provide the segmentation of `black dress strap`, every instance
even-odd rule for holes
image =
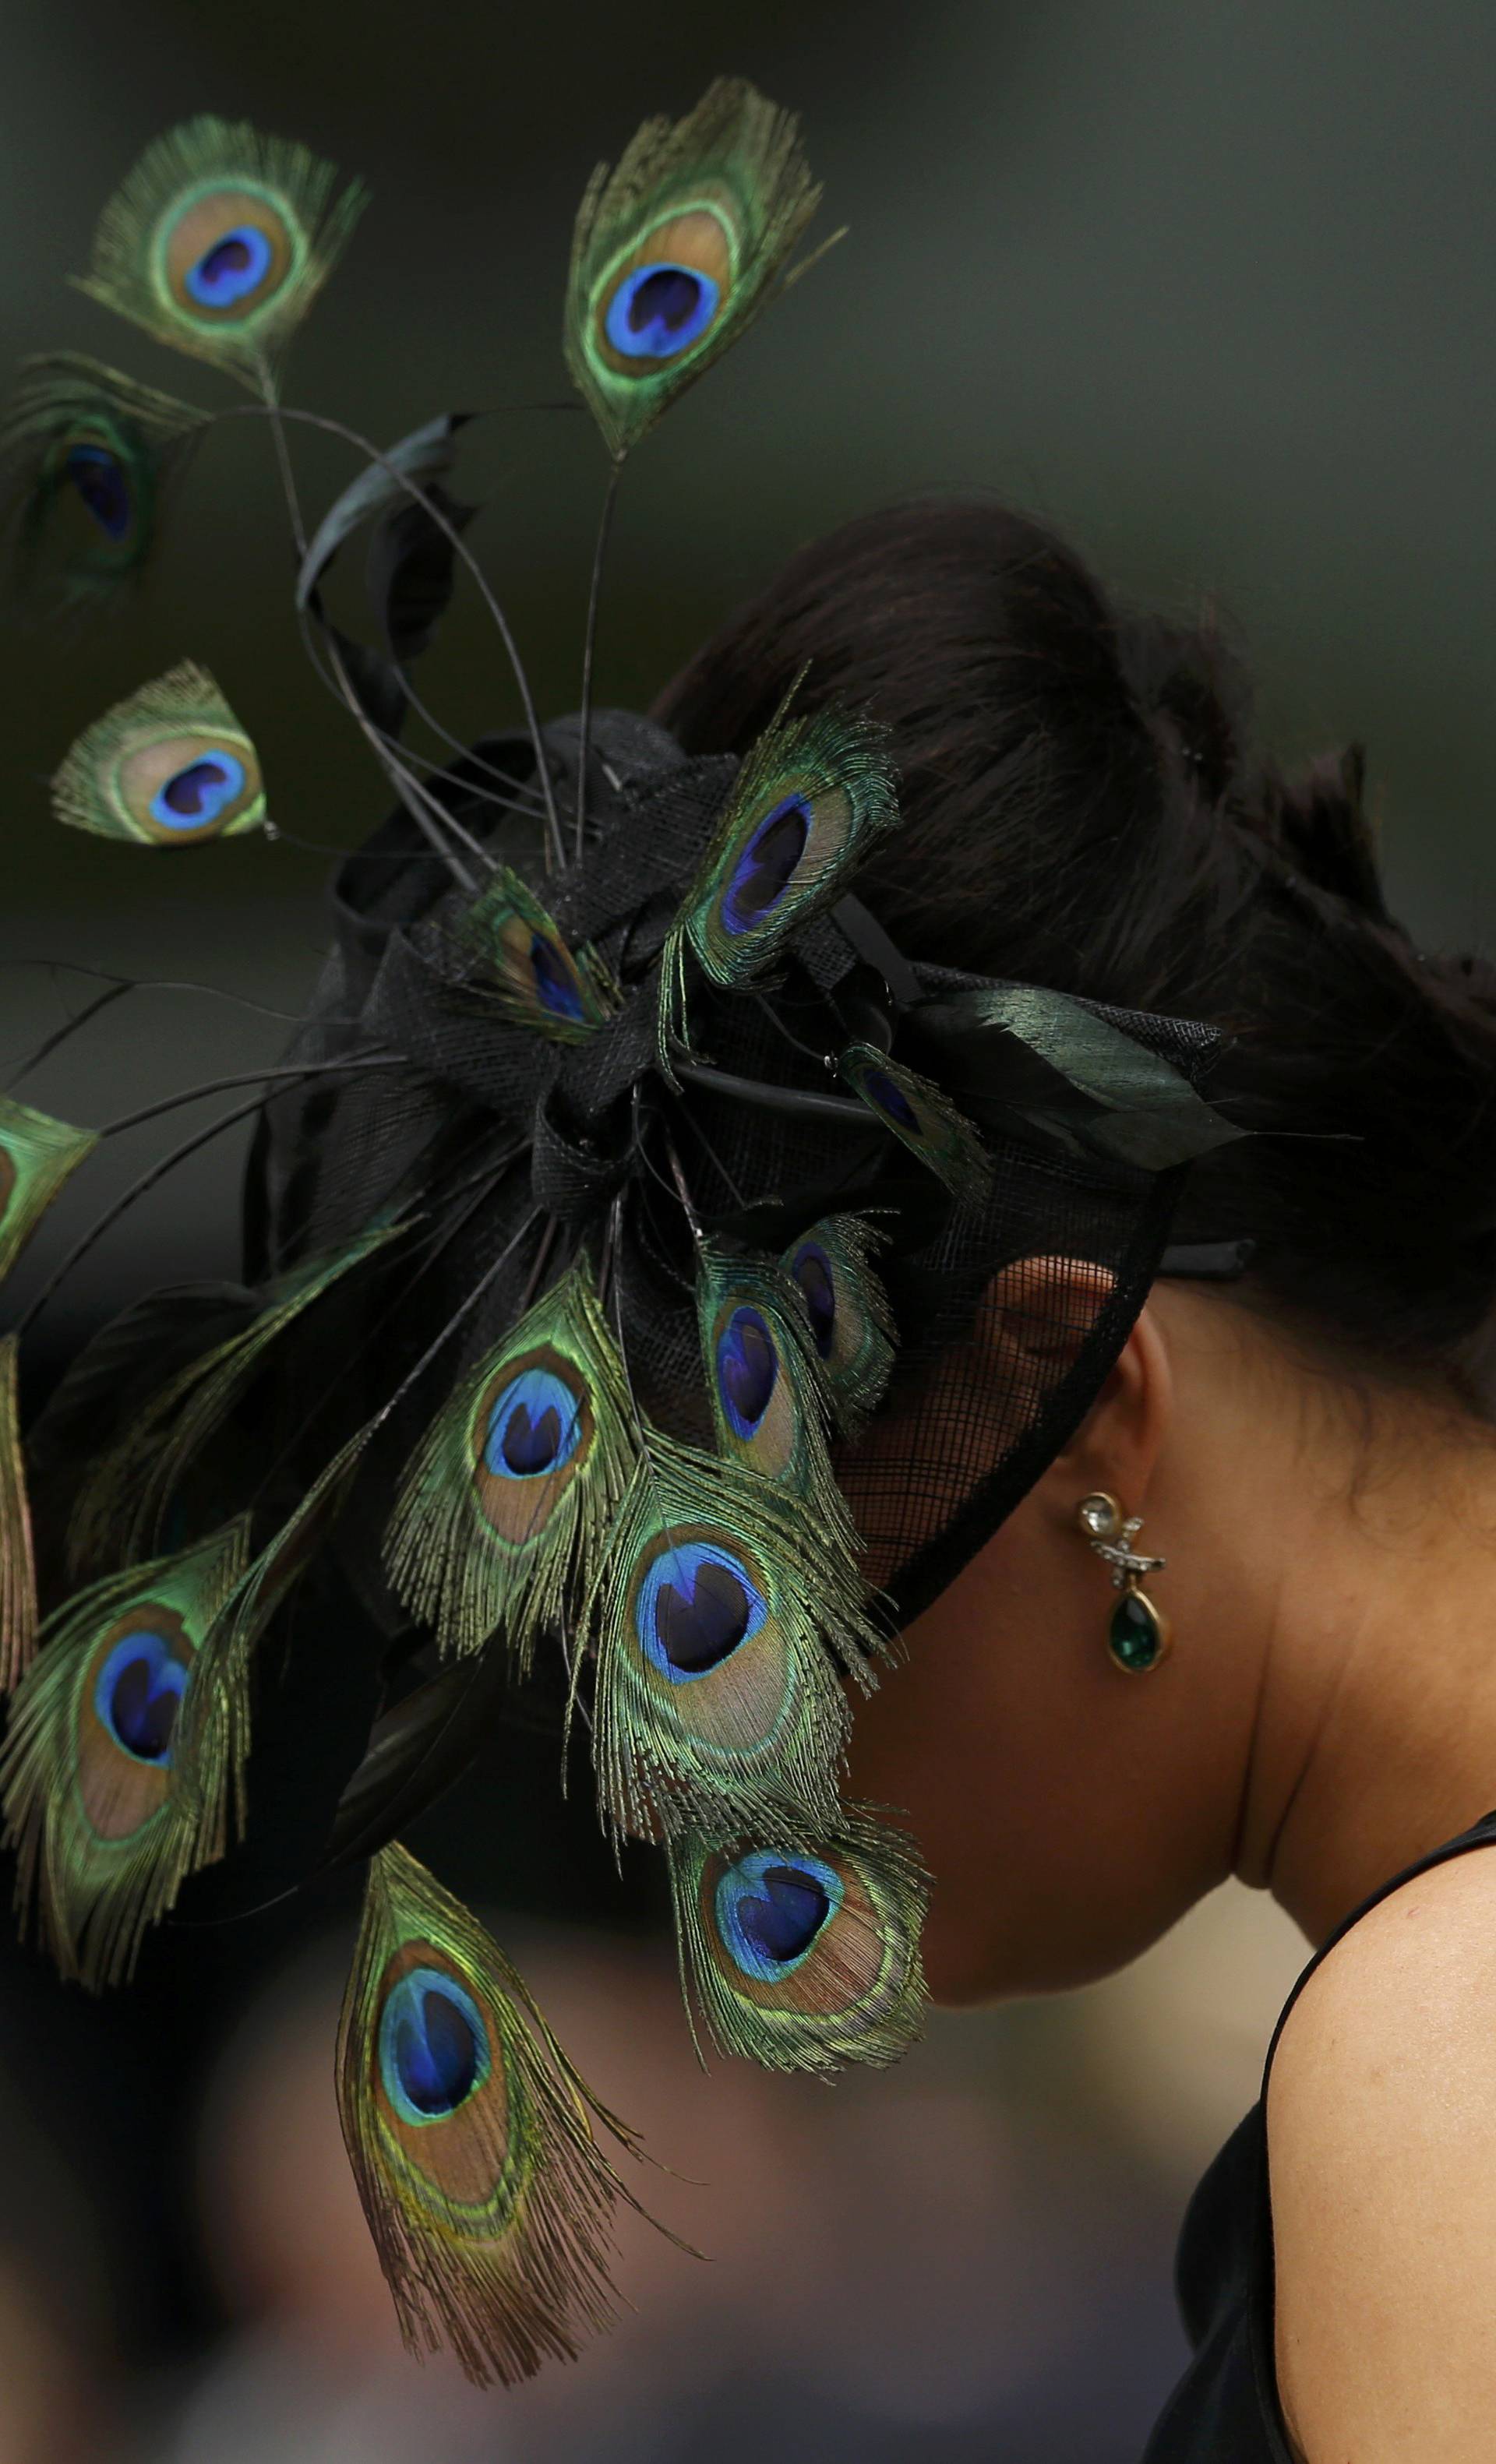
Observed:
[[[1146,2447],[1142,2464],[1295,2464],[1278,2396],[1275,2372],[1273,2245],[1265,2102],[1273,2060],[1284,2028],[1305,1988],[1329,1953],[1372,1909],[1423,1873],[1472,1850],[1496,1844],[1495,1812],[1403,1869],[1368,1897],[1339,1925],[1304,1969],[1279,2016],[1265,2063],[1262,2095],[1200,2181],[1186,2211],[1177,2259],[1177,2291],[1194,2356]]]

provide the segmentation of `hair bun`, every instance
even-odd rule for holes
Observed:
[[[1243,672],[1213,622],[1188,627],[1146,617],[1124,627],[1119,646],[1124,670],[1142,711],[1197,794],[1205,803],[1220,803],[1236,782],[1243,765],[1250,699]]]

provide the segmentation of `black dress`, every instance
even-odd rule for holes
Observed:
[[[1496,1842],[1495,1813],[1388,1881],[1342,1924],[1302,1973],[1278,2021],[1265,2070],[1262,2097],[1209,2167],[1193,2195],[1181,2232],[1177,2263],[1177,2297],[1194,2357],[1148,2443],[1142,2464],[1295,2464],[1277,2396],[1274,2361],[1273,2258],[1265,2118],[1267,2079],[1279,2037],[1299,1994],[1325,1956],[1367,1912],[1416,1876],[1463,1853]]]

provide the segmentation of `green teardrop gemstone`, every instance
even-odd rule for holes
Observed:
[[[1111,1653],[1120,1667],[1133,1674],[1150,1670],[1161,1657],[1164,1645],[1164,1632],[1160,1618],[1144,1595],[1136,1592],[1125,1592],[1120,1595],[1111,1619],[1109,1637]]]

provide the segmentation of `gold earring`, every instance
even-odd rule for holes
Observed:
[[[1077,1523],[1091,1549],[1111,1568],[1111,1580],[1120,1596],[1109,1621],[1108,1643],[1113,1662],[1130,1674],[1149,1673],[1161,1664],[1172,1644],[1170,1622],[1142,1589],[1140,1577],[1164,1566],[1165,1558],[1138,1553],[1132,1546],[1143,1518],[1125,1518],[1117,1500],[1106,1492],[1092,1492],[1082,1500],[1077,1509]]]

